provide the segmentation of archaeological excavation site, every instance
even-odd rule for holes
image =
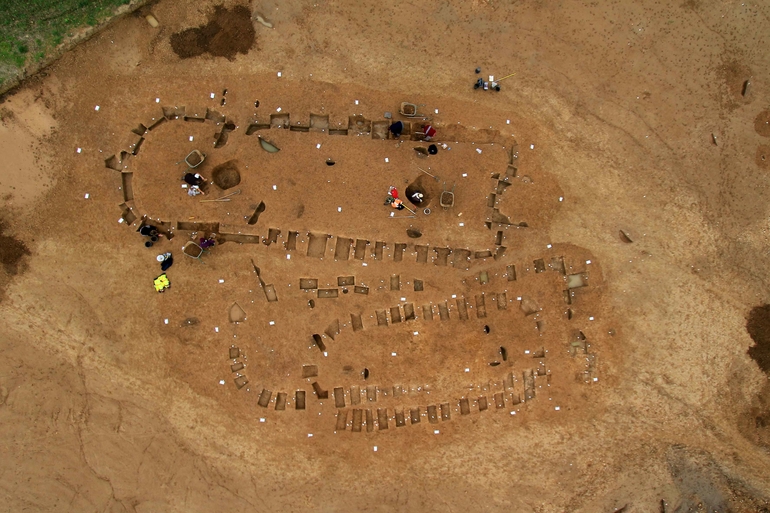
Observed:
[[[67,35],[51,54],[0,87],[0,147],[6,167],[0,174],[0,306],[5,326],[0,337],[0,428],[4,445],[2,498],[8,511],[317,511],[770,512],[770,166],[770,9],[764,4],[719,2],[583,4],[472,2],[388,3],[135,0]]]

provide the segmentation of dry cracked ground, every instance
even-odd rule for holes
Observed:
[[[770,178],[770,8],[763,2],[384,2],[197,2],[160,0],[116,21],[2,99],[0,104],[1,200],[0,468],[3,511],[485,511],[770,512],[770,307],[767,194]],[[180,185],[193,149],[206,156],[197,169],[206,179],[206,196],[189,197]],[[384,204],[389,186],[425,193],[424,203],[399,212]],[[163,252],[172,252],[171,287],[160,295],[152,288]],[[181,248],[213,233],[219,242],[196,260]],[[156,226],[161,236],[149,249],[137,230],[143,223]],[[391,120],[407,122],[399,141],[387,133]],[[407,118],[399,112],[402,101],[416,104],[419,117]],[[423,123],[438,130],[433,142],[420,140]],[[473,85],[496,78],[501,91]]]

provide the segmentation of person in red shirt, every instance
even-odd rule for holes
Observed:
[[[392,208],[400,210],[404,209],[403,201],[399,199],[399,195],[398,191],[394,186],[390,186],[388,192],[389,198],[386,204],[390,204]]]
[[[436,134],[436,130],[430,125],[424,125],[423,127],[424,137],[425,135],[424,140],[426,141],[430,141]]]

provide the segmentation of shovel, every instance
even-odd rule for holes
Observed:
[[[419,170],[427,175],[432,177],[433,178],[438,182],[441,180],[436,176],[431,174],[419,167],[415,166]]]

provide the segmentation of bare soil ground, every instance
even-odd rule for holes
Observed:
[[[3,511],[351,511],[769,511],[770,500],[770,385],[768,381],[768,134],[770,12],[765,4],[620,2],[615,4],[455,2],[439,3],[161,2],[107,27],[0,103],[1,291],[0,426]],[[427,200],[411,215],[383,204],[389,187],[423,189]],[[195,171],[206,177],[205,196],[189,197],[182,187],[186,156],[195,149],[206,155]],[[427,146],[414,132],[423,121],[437,128],[438,154],[423,156],[413,149]],[[156,254],[174,254],[169,290],[156,294],[151,283],[161,273]],[[185,257],[181,247],[214,233],[219,243],[197,259]],[[516,73],[496,91],[473,90],[475,79]],[[400,141],[388,136],[386,112],[410,124]],[[416,124],[398,113],[402,101],[414,102],[427,119]],[[136,231],[143,223],[157,226],[162,236],[150,249]],[[453,206],[443,209],[439,198],[446,189],[455,193]],[[143,17],[151,12],[161,24],[153,29]]]

